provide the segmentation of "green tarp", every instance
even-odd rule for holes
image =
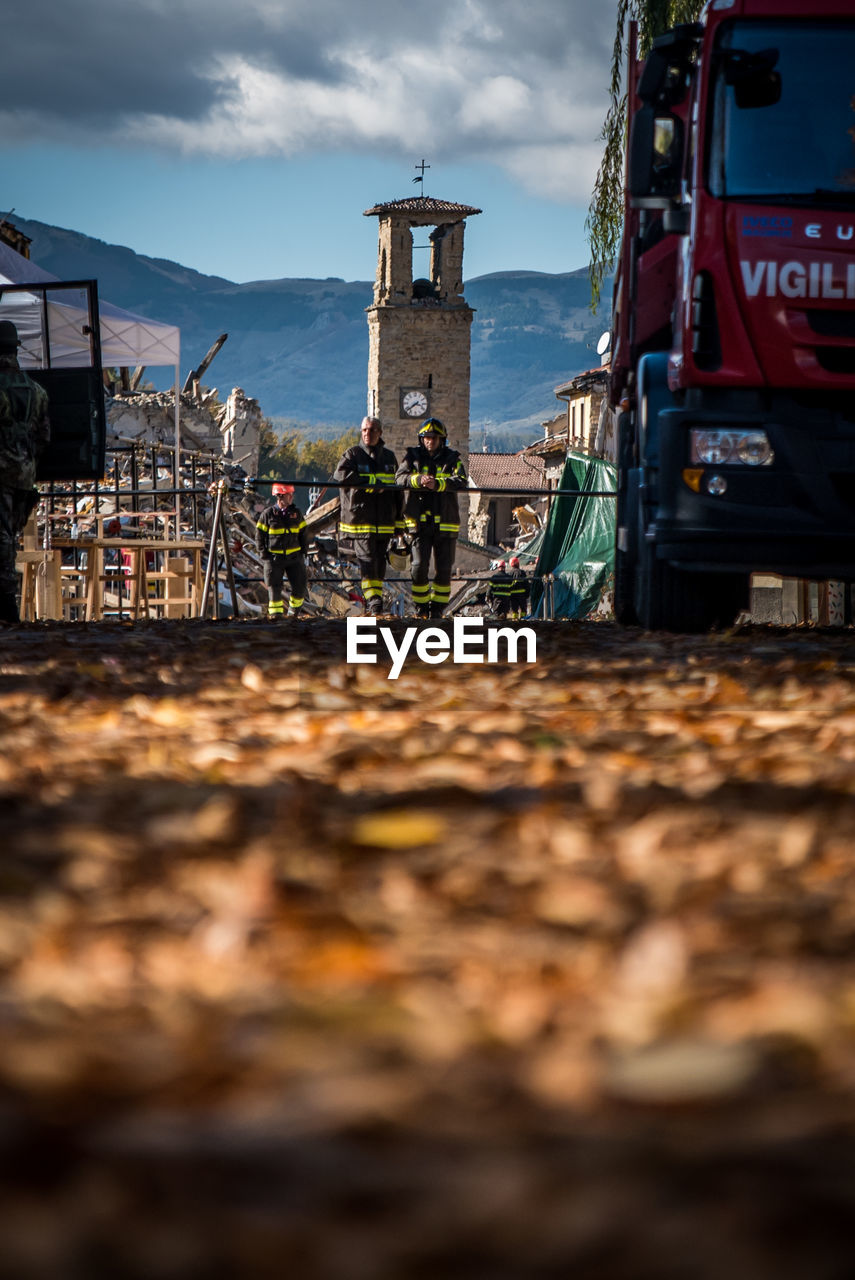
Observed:
[[[586,494],[615,493],[616,473],[614,465],[601,459],[570,453],[567,458],[559,487],[564,490],[576,490],[580,496],[563,496],[553,500],[546,528],[526,550],[523,557],[529,562],[536,556],[535,580],[532,585],[531,613],[542,615],[543,589],[542,578],[549,573],[554,576],[552,614],[555,618],[582,619],[595,608],[614,569],[615,498],[610,496],[582,496]]]

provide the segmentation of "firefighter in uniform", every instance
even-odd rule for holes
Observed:
[[[512,578],[507,572],[506,561],[500,560],[497,565],[497,570],[490,578],[487,590],[487,598],[495,615],[500,618],[507,618],[510,600],[510,590]]]
[[[290,590],[288,616],[299,616],[306,595],[307,579],[305,558],[308,547],[308,535],[305,518],[299,508],[293,502],[294,486],[276,482],[272,487],[273,504],[264,510],[259,517],[256,526],[257,547],[263,563],[264,581],[268,591],[268,615],[272,620],[284,616],[283,579],[287,574]]]
[[[512,619],[518,620],[527,614],[530,591],[530,584],[525,572],[521,569],[519,560],[516,556],[511,558],[510,563],[511,575],[509,591],[509,605]]]
[[[404,520],[412,537],[412,593],[418,617],[441,617],[449,601],[451,577],[459,531],[459,510],[457,492],[467,487],[467,476],[459,453],[448,446],[446,429],[440,419],[430,418],[419,429],[419,445],[407,449],[397,474],[398,483],[405,488]],[[429,581],[432,556],[434,564],[434,581]]]
[[[17,352],[20,345],[16,325],[4,319],[0,324],[0,623],[16,623],[19,619],[17,600],[18,576],[15,567],[17,540],[38,499],[38,491],[35,487],[37,462],[50,438],[47,392],[19,368]]]
[[[366,612],[377,617],[383,611],[383,587],[387,564],[387,554],[392,538],[403,531],[402,496],[396,485],[397,458],[383,443],[380,420],[370,416],[363,419],[360,430],[361,442],[346,450],[336,468],[333,479],[348,486],[340,489],[340,517],[338,529],[339,549],[354,556],[359,566]]]

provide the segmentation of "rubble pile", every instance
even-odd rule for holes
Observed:
[[[38,514],[36,528],[38,545],[73,542],[77,548],[67,556],[85,562],[87,548],[96,537],[127,538],[129,545],[141,538],[159,536],[167,520],[174,523],[176,509],[172,445],[113,437],[108,448],[104,480],[91,487],[52,484],[44,495]],[[226,561],[226,549],[234,578],[238,615],[265,616],[267,595],[263,582],[263,566],[256,548],[256,520],[270,499],[266,486],[257,488],[255,478],[242,465],[228,461],[219,453],[181,449],[178,540],[203,540],[202,569],[206,573],[210,556],[215,548],[217,594],[227,614],[233,611]],[[305,606],[307,615],[335,618],[363,612],[357,564],[339,558],[334,531],[334,511],[328,536],[323,535],[324,520],[317,521],[307,558],[309,589]],[[387,593],[392,613],[405,613],[409,576],[391,574]],[[213,529],[219,488],[223,486],[222,529]],[[320,509],[338,508],[337,498]]]
[[[175,439],[175,391],[122,391],[107,401],[108,445],[128,441],[159,445],[170,445]],[[192,396],[182,394],[179,398],[180,430],[182,439],[192,448],[212,452],[220,450],[220,434],[211,413]]]

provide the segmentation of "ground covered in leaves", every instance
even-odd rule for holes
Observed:
[[[384,666],[346,666],[343,622],[26,625],[0,631],[0,1187],[0,1275],[18,1280],[163,1280],[293,1276],[303,1280],[577,1280],[843,1280],[855,1271],[855,654],[852,632],[753,629],[702,638],[653,636],[600,624],[539,624],[536,665],[407,666],[395,682]]]

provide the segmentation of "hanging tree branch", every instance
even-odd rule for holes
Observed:
[[[610,95],[611,100],[601,134],[604,150],[585,224],[590,250],[591,309],[595,310],[599,301],[604,279],[613,266],[620,243],[623,213],[624,160],[627,124],[627,101],[624,82],[630,21],[638,21],[639,55],[645,56],[654,38],[676,23],[695,21],[703,8],[704,0],[618,0],[616,30],[611,68]]]

